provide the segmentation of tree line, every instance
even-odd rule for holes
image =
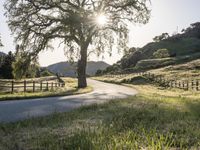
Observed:
[[[2,53],[0,56],[0,78],[7,79],[15,79],[30,78],[41,77],[45,76],[49,76],[54,75],[46,69],[40,67],[38,62],[37,60],[33,61],[31,61],[30,65],[24,65],[24,60],[27,60],[23,57],[26,57],[26,53],[22,52],[24,51],[19,51],[18,47],[16,51],[16,52],[12,53],[14,52],[9,51],[8,54],[6,54]],[[2,45],[3,47],[3,44]]]

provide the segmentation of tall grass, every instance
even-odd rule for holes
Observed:
[[[0,124],[0,149],[37,149],[60,150],[65,149],[76,150],[80,149],[91,150],[95,149],[99,150],[104,149],[108,150],[112,149],[116,150],[121,149],[153,149],[157,150],[170,149],[198,149],[200,145],[199,140],[200,142],[200,110],[198,109],[200,106],[200,101],[197,99],[189,99],[173,95],[172,96],[156,95],[146,91],[147,93],[125,99],[115,100],[104,104],[88,106],[83,107],[68,113],[56,113],[51,116],[38,118],[10,124]]]

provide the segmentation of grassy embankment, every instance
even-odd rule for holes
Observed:
[[[9,100],[17,100],[22,99],[39,98],[46,97],[63,96],[79,94],[87,93],[92,91],[92,87],[88,87],[83,89],[78,89],[77,86],[77,79],[71,78],[63,78],[64,81],[66,86],[64,87],[57,88],[52,90],[50,89],[49,91],[45,90],[41,92],[20,92],[14,93],[12,94],[8,92],[9,93],[1,93],[0,91],[0,101]]]
[[[196,60],[186,63],[181,63],[183,64],[168,66],[160,69],[156,69],[149,71],[155,74],[164,76],[166,78],[170,79],[185,80],[200,79],[200,60],[198,60],[200,59]]]
[[[134,149],[192,149],[199,148],[200,144],[200,108],[200,94],[195,92],[172,89],[164,89],[151,85],[144,79],[140,77],[136,77],[133,81],[134,85],[129,84],[128,86],[132,86],[138,90],[140,94],[124,99],[116,100],[103,104],[88,106],[80,108],[71,112],[55,114],[51,116],[28,120],[10,124],[0,124],[0,149],[46,149],[50,150],[73,149],[71,150],[80,149],[100,149]],[[117,81],[120,79],[103,78],[105,79],[99,77],[98,80]]]

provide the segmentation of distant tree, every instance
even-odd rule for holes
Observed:
[[[13,77],[12,70],[13,72],[12,64],[15,60],[15,58],[11,51],[8,53],[9,54],[5,56],[2,64],[0,67],[1,72],[0,70],[0,76],[6,79],[13,79]]]
[[[138,50],[140,48],[131,47],[133,48],[131,48],[124,52],[124,56],[122,57],[127,58],[128,57]]]
[[[159,49],[155,52],[154,52],[153,56],[156,58],[165,58],[170,57],[169,50],[165,49]]]
[[[97,70],[95,75],[98,75],[96,76],[101,75],[103,74],[103,70],[97,69],[99,70]]]
[[[33,78],[39,75],[37,75],[37,74],[39,70],[39,66],[38,59],[36,56],[34,59],[31,59],[29,54],[28,53],[18,49],[19,50],[16,50],[15,56],[15,60],[12,65],[13,69],[13,75],[15,79],[29,78]]]
[[[191,24],[190,27],[187,28],[182,30],[183,33],[184,31],[184,35],[188,37],[195,37],[200,38],[200,22],[198,22]]]
[[[114,65],[107,67],[104,71],[103,69],[102,74],[110,73],[114,73],[119,71],[120,70],[120,66],[116,64],[112,64]]]
[[[168,33],[162,33],[161,35],[157,36],[156,36],[152,39],[156,42],[160,42],[160,41],[168,39],[170,37]]]
[[[0,69],[5,59],[5,56],[7,55],[3,55],[5,54],[0,52]]]
[[[90,50],[96,50],[97,54],[107,51],[112,51],[113,45],[118,45],[120,49],[125,49],[126,47],[128,36],[128,24],[133,22],[138,23],[148,23],[150,12],[147,7],[149,0],[47,0],[6,0],[5,8],[7,11],[6,15],[8,19],[9,26],[12,32],[16,34],[16,40],[21,46],[25,50],[29,51],[27,58],[29,62],[37,57],[39,52],[50,47],[53,39],[59,38],[65,45],[67,53],[69,53],[71,57],[78,56],[78,67],[77,71],[78,75],[78,87],[87,87],[86,78],[86,67],[88,54]]]
[[[136,51],[130,55],[130,56],[125,58],[121,60],[121,67],[122,69],[129,68],[136,65],[139,60],[143,57],[143,55],[142,51],[138,50]]]
[[[51,76],[55,75],[52,73],[47,69],[43,69],[42,71],[41,69],[40,76],[42,77]]]

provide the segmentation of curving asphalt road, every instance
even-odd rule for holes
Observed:
[[[123,86],[113,84],[105,83],[89,79],[88,80],[88,84],[94,88],[94,91],[90,93],[80,95],[66,96],[61,97],[41,98],[28,100],[8,101],[4,101],[0,102],[0,122],[13,122],[15,121],[27,119],[33,117],[44,116],[57,112],[66,112],[76,108],[84,105],[88,105],[96,103],[102,103],[108,100],[116,98],[124,98],[133,95],[137,94],[137,91],[131,88],[130,88]]]

